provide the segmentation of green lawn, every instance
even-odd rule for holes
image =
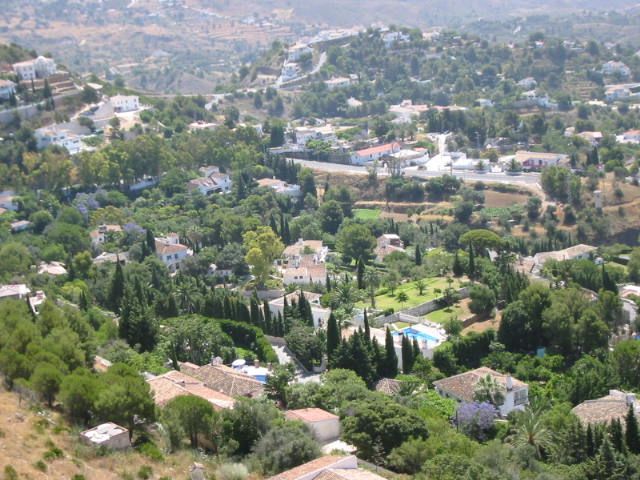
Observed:
[[[394,291],[394,295],[386,291],[376,297],[376,308],[380,310],[386,310],[392,308],[397,312],[409,308],[413,307],[442,296],[442,293],[435,293],[436,288],[443,291],[449,286],[445,277],[428,278],[423,280],[426,285],[423,295],[419,295],[419,292],[415,285],[415,282],[408,282],[399,286]],[[397,299],[399,292],[405,292],[409,298],[405,303],[400,303]],[[451,286],[456,290],[460,288],[460,282],[455,279]],[[370,302],[361,302],[360,306],[365,307],[370,306]]]
[[[376,220],[380,217],[381,211],[378,209],[353,209],[353,213],[356,219],[364,220],[367,221],[372,220]]]
[[[466,304],[457,303],[451,307],[446,308],[434,311],[428,314],[424,317],[426,320],[431,321],[437,323],[443,323],[449,320],[454,316],[459,320],[463,320],[469,317],[471,314]]]

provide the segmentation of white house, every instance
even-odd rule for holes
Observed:
[[[96,248],[100,245],[105,243],[107,238],[107,234],[113,234],[122,233],[122,229],[120,225],[107,225],[103,224],[89,233],[90,238],[92,246]]]
[[[393,123],[410,123],[421,114],[429,110],[429,106],[425,104],[413,104],[412,100],[405,99],[399,104],[389,106],[389,113],[393,114],[396,117]]]
[[[527,77],[517,82],[517,85],[522,88],[527,90],[531,90],[537,87],[537,81],[532,77]]]
[[[377,246],[374,252],[376,256],[376,261],[380,263],[383,262],[385,257],[390,254],[396,252],[405,252],[404,244],[400,238],[397,234],[384,234],[377,238]]]
[[[82,142],[82,138],[90,133],[89,129],[81,126],[72,122],[61,124],[55,124],[37,129],[33,132],[35,137],[38,149],[44,149],[51,145],[57,145],[66,148],[71,155],[76,154],[86,149],[86,145]]]
[[[280,82],[286,82],[292,80],[296,78],[300,75],[300,68],[298,64],[292,62],[288,62],[283,65],[280,78]]]
[[[300,237],[295,244],[287,246],[283,252],[283,265],[299,267],[305,258],[311,256],[311,262],[315,264],[324,263],[329,252],[328,246],[323,245],[323,240],[304,240]]]
[[[16,196],[14,191],[10,190],[0,192],[0,208],[10,211],[18,211],[18,205],[16,202]]]
[[[111,422],[109,422],[97,426],[91,429],[84,431],[80,434],[81,438],[85,443],[98,447],[105,447],[111,449],[117,450],[129,448],[131,446],[130,442],[128,429]]]
[[[388,32],[382,35],[382,39],[384,43],[387,48],[391,47],[395,43],[405,43],[409,41],[410,37],[409,35],[399,31],[394,31],[392,32]]]
[[[309,45],[302,43],[297,43],[293,45],[288,49],[288,62],[296,62],[300,60],[303,56],[308,55],[313,55],[313,49]]]
[[[541,270],[546,262],[550,260],[561,261],[580,260],[589,259],[597,249],[596,247],[584,244],[579,244],[561,250],[545,252],[539,252],[533,256],[533,267],[532,272],[537,273]]]
[[[187,187],[189,191],[199,190],[204,195],[208,195],[212,193],[227,193],[231,191],[232,183],[231,177],[225,173],[220,173],[218,167],[213,167],[209,169],[204,168],[204,176],[189,181]]]
[[[302,261],[300,267],[291,267],[283,270],[283,282],[285,286],[294,284],[297,285],[322,284],[326,282],[327,271],[325,263],[316,264],[303,262]]]
[[[331,313],[330,309],[322,307],[320,303],[321,295],[316,293],[303,291],[304,298],[309,302],[315,328],[326,328],[329,317]],[[279,314],[284,316],[284,311],[285,297],[288,305],[291,306],[294,302],[298,304],[300,297],[300,292],[296,291],[285,296],[277,298],[269,302],[269,310],[272,316],[276,317]]]
[[[284,413],[287,420],[300,421],[308,427],[313,437],[321,444],[328,443],[337,440],[340,436],[340,425],[339,416],[318,408],[306,408],[304,409],[290,410]]]
[[[15,87],[16,87],[15,83],[9,80],[0,79],[0,99],[6,100],[10,99],[12,95],[15,95]]]
[[[357,75],[352,74],[348,77],[334,77],[328,80],[325,80],[324,82],[329,91],[347,87],[351,85],[357,81]]]
[[[330,124],[329,124],[318,127],[310,127],[304,126],[295,128],[295,140],[297,145],[304,146],[311,140],[317,140],[326,142],[333,144],[337,142],[337,138],[334,127]]]
[[[258,185],[261,187],[269,188],[273,189],[276,193],[292,197],[299,197],[302,193],[299,185],[292,184],[273,178],[265,178],[257,181]]]
[[[514,378],[508,374],[503,374],[486,367],[481,367],[473,370],[433,382],[436,390],[441,396],[454,399],[460,402],[473,402],[477,385],[480,380],[488,376],[496,382],[503,393],[504,399],[503,403],[498,408],[500,415],[504,417],[514,410],[524,410],[529,403],[528,396],[528,385]]]
[[[563,164],[568,160],[568,156],[564,154],[540,152],[520,151],[516,151],[515,160],[526,170],[539,170],[551,166],[557,166]]]
[[[549,97],[546,93],[535,90],[530,90],[522,94],[522,98],[528,106],[536,106],[542,108],[553,109],[557,108],[557,104],[551,101]]]
[[[26,299],[31,292],[31,290],[24,284],[9,284],[5,285],[0,285],[0,300],[7,299],[14,299],[19,300]]]
[[[26,220],[18,220],[20,221],[15,221],[10,223],[10,228],[12,233],[18,233],[23,232],[30,229],[32,227],[32,223],[30,221]]]
[[[372,162],[379,159],[393,154],[399,152],[401,148],[399,143],[394,142],[392,143],[384,144],[356,151],[351,157],[352,164],[361,165],[367,162]]]
[[[40,56],[34,59],[13,64],[13,69],[20,79],[21,80],[34,80],[39,78],[44,79],[56,73],[56,65],[55,60],[41,56]]]
[[[604,63],[601,70],[603,75],[618,75],[625,78],[630,77],[631,71],[629,67],[625,63],[618,61],[611,61]]]
[[[178,270],[180,262],[189,256],[193,255],[192,250],[179,242],[179,236],[175,233],[171,233],[164,237],[155,237],[156,256],[168,267],[169,271],[174,272]]]
[[[47,298],[45,293],[41,290],[37,290],[35,295],[28,297],[28,303],[31,310],[34,315],[39,315],[41,306],[45,303]]]
[[[640,129],[634,129],[624,132],[622,135],[622,143],[640,143]]]
[[[127,112],[136,111],[140,109],[139,97],[135,96],[115,95],[109,99],[116,113],[123,113]]]

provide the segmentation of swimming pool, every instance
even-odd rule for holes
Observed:
[[[404,335],[411,339],[411,340],[415,339],[424,341],[425,340],[436,343],[440,342],[440,339],[423,332],[417,330],[413,328],[409,327],[397,332],[393,332],[393,335],[397,336]]]

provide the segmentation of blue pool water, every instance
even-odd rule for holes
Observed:
[[[425,340],[433,342],[438,342],[438,339],[432,336],[409,327],[401,331],[397,332],[393,332],[393,335],[399,336],[400,335],[404,335],[413,340],[414,338],[420,340]]]

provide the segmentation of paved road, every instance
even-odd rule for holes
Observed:
[[[517,184],[522,184],[530,186],[537,186],[540,182],[540,175],[537,173],[524,173],[520,175],[509,175],[505,173],[481,173],[470,171],[454,170],[452,174],[463,180]],[[320,162],[307,160],[293,159],[295,163],[297,163],[317,171],[333,173],[341,173],[351,175],[364,175],[368,174],[367,168],[362,166],[349,165],[325,162]],[[439,177],[450,172],[448,169],[443,171],[435,171],[419,170],[418,167],[408,167],[403,170],[405,176],[412,176],[425,179]],[[380,167],[377,175],[382,177],[388,176],[388,172]]]

